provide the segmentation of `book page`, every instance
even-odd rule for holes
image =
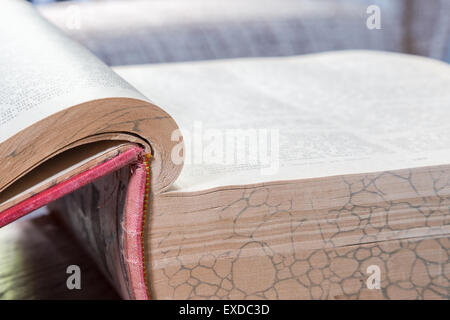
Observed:
[[[116,75],[113,71],[80,45],[67,38],[64,34],[42,18],[32,6],[25,2],[10,0],[4,0],[0,12],[0,144],[25,128],[59,111],[84,102],[97,99],[113,97],[145,98],[121,78]]]
[[[193,191],[225,186],[390,170],[450,163],[450,137],[449,133],[450,109],[450,67],[444,63],[425,58],[383,52],[346,51],[296,57],[247,59],[148,66],[121,67],[114,69],[144,94],[149,95],[177,120],[185,139],[185,165],[181,175],[171,190]],[[180,136],[175,133],[172,138],[176,139]]]

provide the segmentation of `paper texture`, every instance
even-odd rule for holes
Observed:
[[[0,41],[1,45],[0,54],[0,87],[0,143],[32,124],[68,107],[92,100],[110,97],[126,97],[142,99],[143,97],[99,60],[81,46],[70,40],[61,32],[41,17],[32,6],[24,2],[7,0],[2,2],[2,8],[0,12]]]
[[[148,223],[147,249],[151,256],[152,272],[150,278],[153,298],[160,299],[403,299],[449,299],[450,233],[450,165],[417,169],[293,181],[286,183],[273,183],[250,187],[240,186],[213,191],[175,195],[169,192],[155,197],[152,217]],[[373,268],[380,270],[379,290],[373,287]]]
[[[448,123],[450,119],[450,69],[448,65],[434,60],[399,54],[364,51],[344,51],[332,53],[284,58],[246,59],[165,65],[120,67],[114,69],[144,94],[149,96],[176,119],[186,139],[185,167],[173,190],[192,191],[222,186],[377,171],[445,164],[450,162],[450,147]],[[257,137],[267,144],[266,165],[258,159],[256,164],[248,163],[214,164],[204,160],[212,143],[220,146],[224,160],[233,152],[236,159],[243,150],[228,148],[224,137],[229,129],[267,130],[269,138]],[[272,130],[279,133],[278,150],[270,148]],[[261,167],[274,168],[271,174],[262,174]],[[251,141],[244,149],[245,156],[251,154]],[[214,133],[222,134],[222,138],[214,139]],[[200,140],[203,148],[196,146]]]

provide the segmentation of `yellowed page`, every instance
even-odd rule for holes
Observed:
[[[66,37],[62,32],[42,18],[32,6],[24,1],[3,0],[1,4],[0,17],[0,122],[0,144],[27,127],[57,112],[78,104],[92,100],[116,97],[124,97],[142,99],[146,99],[104,64],[84,48]]]
[[[294,57],[244,59],[188,63],[118,67],[116,71],[145,95],[150,96],[177,120],[186,141],[185,168],[172,189],[179,191],[193,191],[223,186],[379,171],[445,164],[450,163],[450,137],[449,133],[450,109],[450,68],[447,64],[426,58],[392,53],[364,51],[345,51]],[[227,147],[227,134],[230,130],[247,139],[246,145]],[[243,154],[248,157],[239,163],[236,159]],[[211,156],[210,149],[215,149],[220,156]],[[228,162],[230,154],[235,161]]]

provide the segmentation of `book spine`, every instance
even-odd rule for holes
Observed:
[[[51,204],[50,209],[57,212],[57,214],[77,238],[81,244],[90,254],[105,276],[113,285],[124,299],[148,299],[149,295],[147,287],[144,263],[145,259],[143,244],[144,209],[145,203],[148,199],[148,189],[149,173],[148,160],[142,156],[139,156],[139,161],[128,165],[105,176],[71,193]]]

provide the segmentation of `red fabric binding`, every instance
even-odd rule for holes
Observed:
[[[39,193],[0,213],[0,228],[47,204],[70,193],[79,188],[86,185],[99,178],[138,160],[138,155],[142,154],[142,150],[136,146],[128,150],[109,160],[56,185],[49,188]]]

